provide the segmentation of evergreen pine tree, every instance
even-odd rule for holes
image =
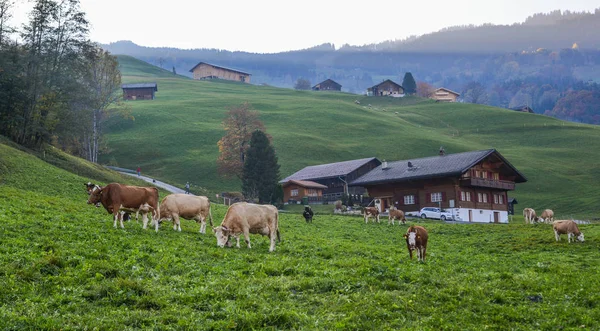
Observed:
[[[405,94],[409,95],[413,95],[416,94],[417,90],[417,86],[415,81],[411,73],[407,72],[404,77],[403,80],[402,86],[404,89]]]
[[[250,142],[250,146],[247,151],[242,174],[242,191],[245,197],[250,200],[257,199],[259,203],[270,203],[274,200],[279,178],[279,167],[278,160],[274,149],[265,133],[259,130],[255,130],[252,134]]]

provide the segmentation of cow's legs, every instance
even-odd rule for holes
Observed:
[[[197,223],[200,223],[200,228],[199,232],[202,234],[205,234],[206,232],[206,217],[201,216],[203,215],[199,215],[195,218]]]
[[[179,215],[176,213],[174,213],[173,216],[173,228],[176,232],[177,231],[181,232],[181,229]]]
[[[378,223],[380,223],[380,218],[378,214],[376,217]]]
[[[568,232],[567,234],[568,238],[568,242],[570,243],[571,242],[572,234],[573,233]]]
[[[277,233],[276,235],[276,230],[271,230],[269,235],[270,239],[270,245],[269,252],[271,252],[275,250],[276,241]]]
[[[142,212],[143,229],[147,229],[148,221],[148,217],[147,212]]]
[[[245,241],[246,241],[248,249],[249,248],[251,248],[249,233],[249,230],[248,229],[244,229],[243,233]]]
[[[368,218],[366,214],[365,214],[364,218],[365,220],[366,225],[368,222]]]
[[[114,222],[113,224],[114,228],[117,228],[118,212],[115,214],[114,215]]]
[[[234,235],[234,236],[236,239],[236,247],[239,248],[240,248],[240,240],[239,233],[238,235]]]
[[[413,253],[412,249],[409,249],[409,253],[411,261],[413,258]]]
[[[555,230],[554,233],[555,231],[555,237],[556,241],[560,241],[560,236],[558,232],[558,231]]]

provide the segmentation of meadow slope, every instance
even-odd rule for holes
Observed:
[[[130,168],[142,167],[143,171],[163,180],[182,186],[187,180],[191,181],[196,192],[211,195],[225,190],[239,191],[239,181],[219,178],[216,173],[217,141],[225,134],[221,124],[228,107],[248,102],[259,112],[278,154],[282,178],[306,166],[374,156],[385,160],[399,160],[436,155],[440,145],[449,153],[495,148],[529,179],[528,183],[521,184],[509,195],[518,199],[518,208],[531,207],[538,209],[553,208],[559,217],[597,217],[600,213],[600,187],[595,184],[600,176],[600,155],[594,152],[600,148],[600,127],[566,122],[549,117],[472,104],[439,103],[415,97],[398,99],[367,97],[343,93],[300,91],[224,81],[193,81],[127,56],[119,56],[124,82],[156,81],[158,85],[157,100],[126,102],[136,120],[113,118],[106,123],[106,140],[108,151],[100,161]]]
[[[215,236],[198,234],[198,224],[183,220],[183,232],[175,232],[165,223],[159,232],[142,230],[139,222],[128,222],[125,229],[113,229],[110,215],[87,204],[82,182],[91,178],[78,176],[43,161],[0,140],[0,325],[3,330],[109,329],[204,330],[275,330],[482,330],[600,329],[600,280],[597,273],[600,260],[600,224],[581,225],[586,237],[586,243],[556,242],[549,225],[524,225],[519,218],[509,224],[449,224],[433,221],[421,222],[430,232],[427,262],[422,264],[409,259],[402,236],[407,226],[365,223],[360,218],[317,214],[313,224],[306,224],[299,214],[282,214],[280,218],[282,240],[274,253],[268,253],[268,239],[252,235],[253,248],[217,248]],[[63,168],[86,168],[86,161],[64,159]],[[214,223],[219,224],[226,210],[224,206],[213,204]]]

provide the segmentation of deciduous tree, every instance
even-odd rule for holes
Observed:
[[[433,86],[426,82],[421,81],[417,83],[417,95],[421,97],[428,98],[429,98],[434,95],[435,90]]]
[[[244,163],[242,179],[242,191],[245,197],[251,200],[258,199],[258,203],[272,203],[277,194],[276,193],[279,177],[279,166],[277,157],[274,149],[269,140],[269,138],[263,131],[257,130],[252,133],[250,142],[250,146],[247,151],[247,156]]]
[[[294,89],[301,90],[310,90],[311,88],[311,84],[309,80],[303,78],[299,78],[294,85]]]

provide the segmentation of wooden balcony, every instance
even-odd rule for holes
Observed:
[[[460,184],[463,186],[482,187],[499,189],[504,190],[515,190],[515,183],[510,181],[492,180],[480,178],[464,178],[466,179],[461,179]]]

